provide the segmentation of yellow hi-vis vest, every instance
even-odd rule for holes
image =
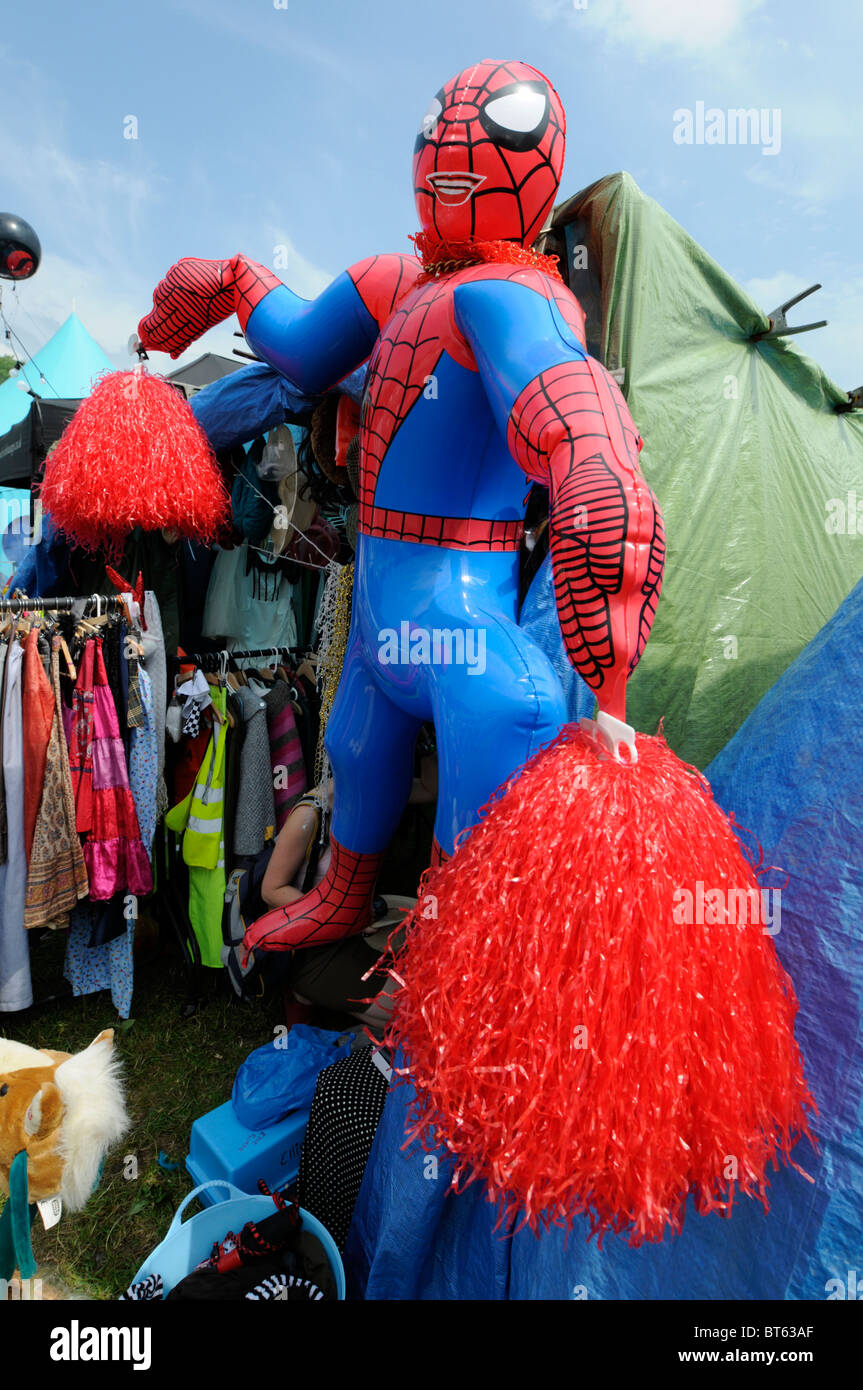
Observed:
[[[178,833],[183,832],[183,859],[188,866],[210,869],[224,868],[224,853],[222,841],[224,805],[225,757],[228,725],[226,719],[227,691],[213,686],[211,693],[213,706],[221,718],[215,722],[212,735],[192,789],[185,799],[167,813],[165,821],[168,828]]]

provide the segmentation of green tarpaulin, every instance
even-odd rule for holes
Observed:
[[[595,184],[557,208],[545,246],[566,256],[570,284],[587,311],[589,347],[611,370],[625,368],[624,393],[645,443],[641,464],[665,514],[668,548],[665,582],[651,639],[629,687],[629,720],[643,731],[654,732],[660,719],[677,754],[703,768],[729,739],[761,698],[832,615],[863,573],[863,411],[836,413],[847,397],[791,339],[753,342],[750,335],[770,327],[765,314],[656,202],[642,193],[628,174],[616,174]]]

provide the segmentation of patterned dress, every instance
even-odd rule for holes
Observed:
[[[23,922],[27,872],[24,838],[24,784],[22,694],[23,649],[17,641],[9,646],[6,660],[3,717],[3,771],[7,817],[7,856],[0,868],[0,1011],[15,1012],[29,1007],[33,1001],[30,967],[30,948]]]
[[[24,925],[29,929],[41,926],[66,927],[68,914],[89,889],[87,870],[76,829],[76,815],[66,742],[63,732],[62,707],[59,678],[59,639],[54,637],[51,661],[51,682],[53,689],[54,711],[47,751],[41,800],[39,804],[28,868]]]
[[[55,709],[54,698],[38,647],[38,629],[33,627],[27,636],[24,653],[22,707],[23,731],[23,751],[25,772],[24,793],[24,820],[25,852],[29,862],[44,780],[47,755]]]
[[[75,794],[77,830],[86,836],[83,850],[89,878],[91,899],[105,901],[123,889],[140,896],[152,890],[152,870],[141,837],[116,713],[105,669],[101,638],[87,642],[76,685],[71,716],[70,763]]]
[[[152,878],[147,846],[142,842],[138,818],[139,810],[145,835],[151,838],[155,820],[153,785],[158,778],[158,754],[152,743],[147,712],[148,683],[142,668],[139,672],[139,686],[146,724],[132,729],[131,773],[127,776],[122,743],[101,655],[99,638],[88,644],[81,662],[68,726],[73,753],[73,779],[77,778],[79,829],[89,834],[83,851],[99,858],[101,898],[124,888],[128,890],[124,906],[125,930],[110,941],[90,947],[97,910],[93,903],[82,903],[72,914],[64,972],[76,996],[110,988],[113,1003],[122,1018],[129,1017],[133,991],[133,947],[137,916],[136,895],[151,890]],[[131,836],[95,837],[114,828],[135,832]]]
[[[140,723],[133,723],[130,732],[129,781],[135,805],[142,841],[147,853],[151,855],[157,817],[157,792],[159,777],[159,764],[158,739],[153,706],[153,691],[149,674],[140,666],[137,672],[137,692],[140,703]]]

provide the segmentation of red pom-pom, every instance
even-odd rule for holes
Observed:
[[[815,1110],[792,1031],[798,1002],[768,933],[776,894],[766,899],[728,819],[714,803],[706,780],[675,757],[661,737],[637,737],[638,764],[623,765],[606,757],[581,732],[569,727],[488,805],[482,818],[448,863],[428,871],[393,973],[401,984],[387,1041],[405,1048],[406,1074],[418,1091],[409,1134],[448,1148],[456,1160],[456,1187],[481,1178],[501,1201],[501,1213],[519,1210],[530,1225],[565,1224],[587,1212],[593,1233],[627,1232],[632,1245],[680,1230],[688,1192],[702,1211],[730,1212],[735,1187],[766,1202],[766,1171],[808,1128],[807,1109]]]
[[[132,529],[156,530],[164,528],[202,542],[212,541],[229,518],[230,502],[213,451],[185,399],[163,378],[135,370],[107,374],[79,407],[47,461],[41,497],[45,511],[71,541],[92,550],[103,547],[116,555]]]

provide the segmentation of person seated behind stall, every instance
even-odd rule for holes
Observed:
[[[333,802],[333,785],[331,779],[327,779],[297,801],[277,837],[261,886],[261,896],[268,907],[283,906],[296,901],[320,882],[326,873],[330,857],[329,844],[319,845],[319,835],[322,812],[326,809],[328,821]]]
[[[327,779],[297,801],[277,837],[261,887],[261,896],[268,907],[278,907],[293,903],[320,883],[325,876],[330,858],[327,828],[333,804],[333,779]],[[409,800],[410,804],[433,803],[437,795],[437,764],[435,756],[427,756],[421,760],[421,775],[414,780]],[[320,845],[321,815],[325,809],[327,814],[324,830],[326,844]]]
[[[376,921],[374,933],[295,952],[288,983],[298,1003],[353,1015],[373,1029],[381,1029],[389,1017],[394,984],[385,966],[376,969],[392,932],[397,928],[400,919],[414,904],[415,898],[384,896],[387,912]],[[333,784],[329,778],[304,796],[294,806],[278,836],[261,887],[261,897],[268,906],[275,907],[294,902],[317,885],[326,873],[330,856],[328,829],[333,800]],[[433,803],[437,796],[437,762],[433,755],[421,758],[421,775],[415,778],[409,800],[412,804]],[[327,812],[322,828],[321,815]]]

